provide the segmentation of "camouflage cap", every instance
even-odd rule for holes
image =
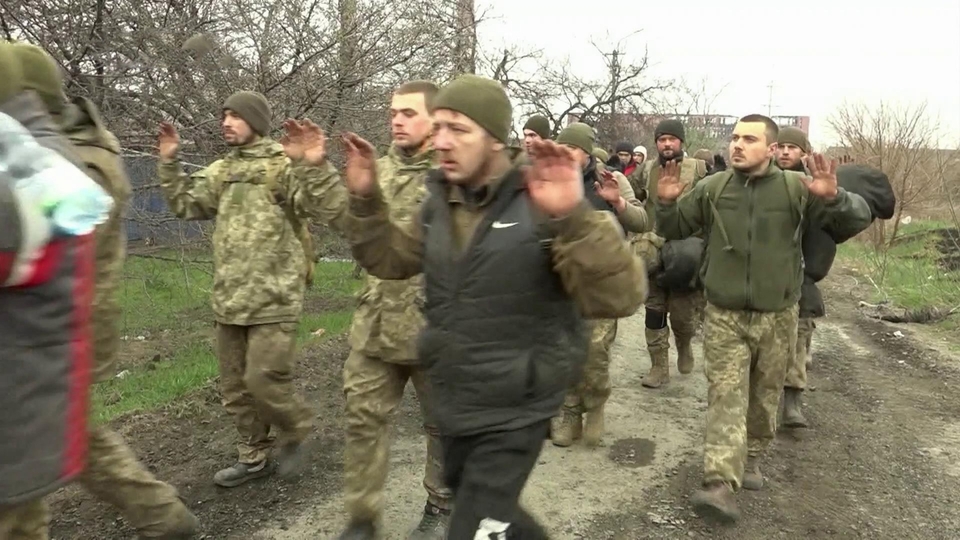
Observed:
[[[458,77],[443,87],[433,100],[431,114],[440,109],[452,110],[467,116],[502,143],[507,144],[511,129],[512,119],[512,105],[501,84],[492,79],[470,74],[465,74]]]
[[[24,42],[14,44],[12,50],[20,63],[23,79],[23,88],[35,91],[40,97],[49,112],[53,114],[61,114],[65,107],[67,99],[63,90],[63,79],[60,67],[48,53],[41,47]]]
[[[593,151],[596,137],[593,128],[584,123],[575,122],[570,124],[559,133],[556,139],[556,144],[569,145],[578,148],[591,155]]]
[[[778,140],[778,144],[792,144],[802,149],[805,153],[810,151],[810,144],[806,134],[801,130],[795,127],[784,127],[779,130]]]
[[[19,60],[13,51],[14,45],[8,41],[0,40],[0,104],[4,103],[18,94],[23,88],[23,82],[22,71]]]
[[[268,135],[271,129],[272,112],[265,96],[257,92],[247,91],[239,91],[228,97],[223,106],[223,110],[232,110],[251,126],[256,133],[262,136]]]
[[[531,130],[538,134],[541,138],[546,139],[550,138],[550,124],[548,119],[545,116],[537,114],[530,117],[523,126],[523,130]]]

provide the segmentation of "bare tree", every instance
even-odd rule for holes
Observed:
[[[881,102],[877,107],[868,107],[862,104],[845,104],[827,121],[838,137],[838,148],[835,153],[842,152],[857,162],[881,169],[889,177],[897,198],[895,216],[890,222],[891,229],[888,234],[887,227],[882,221],[872,229],[874,245],[884,248],[896,239],[902,218],[906,213],[919,210],[936,199],[941,184],[937,162],[937,149],[938,127],[930,117],[925,103],[906,107],[897,107]]]
[[[653,78],[649,72],[649,61],[645,48],[642,55],[632,56],[622,52],[620,43],[608,53],[608,48],[592,43],[598,62],[606,67],[604,76],[590,78],[578,74],[567,59],[546,58],[540,51],[520,51],[508,48],[499,50],[485,59],[486,68],[511,94],[515,110],[522,114],[541,114],[549,119],[554,137],[568,122],[578,121],[590,124],[598,131],[601,146],[623,138],[635,138],[640,127],[634,122],[638,112],[655,110],[662,105],[666,92],[673,88],[673,82]]]

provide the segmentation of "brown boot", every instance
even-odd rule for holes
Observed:
[[[651,360],[651,368],[649,373],[642,379],[641,384],[646,387],[651,388],[658,388],[669,381],[669,328],[654,330],[647,328],[645,334],[648,350]]]
[[[723,482],[711,482],[691,497],[691,502],[694,510],[701,518],[718,521],[724,523],[734,523],[739,519],[740,515],[735,495],[731,487]]]
[[[559,447],[568,447],[572,445],[574,441],[581,438],[583,430],[583,422],[581,414],[567,411],[563,411],[560,415],[554,418],[551,424],[551,436],[552,444]]]
[[[601,405],[585,413],[585,417],[583,429],[583,439],[585,444],[592,447],[595,447],[600,445],[605,429],[604,424],[604,409],[605,405]]]
[[[695,362],[692,349],[691,337],[674,333],[678,356],[677,367],[680,374],[690,374],[693,370]]]
[[[764,482],[764,478],[759,467],[759,458],[752,456],[748,456],[743,475],[741,484],[743,489],[755,491],[762,489]]]
[[[808,423],[802,413],[802,390],[797,388],[792,388],[786,387],[784,390],[783,402],[784,400],[783,413],[783,426],[790,428],[804,428],[808,427]]]

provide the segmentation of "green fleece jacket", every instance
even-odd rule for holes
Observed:
[[[867,228],[871,222],[870,209],[863,198],[840,188],[836,198],[830,203],[810,194],[802,184],[797,188],[788,190],[788,182],[801,182],[801,173],[785,172],[772,163],[762,174],[750,178],[737,171],[725,171],[708,176],[678,200],[664,203],[658,199],[655,226],[658,233],[668,240],[682,239],[692,235],[702,228],[708,235],[701,274],[707,301],[723,309],[763,312],[777,312],[797,304],[803,279],[802,266],[802,235],[808,223],[818,223],[822,226],[855,234]]]

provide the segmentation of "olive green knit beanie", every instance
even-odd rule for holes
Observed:
[[[576,122],[570,124],[559,133],[556,140],[556,144],[569,145],[579,148],[588,154],[592,154],[595,143],[595,134],[593,128],[584,123]]]
[[[792,144],[800,148],[805,152],[809,152],[810,148],[810,144],[806,134],[801,130],[795,127],[784,127],[779,130],[778,140],[778,144]]]
[[[0,104],[4,103],[18,94],[23,88],[23,83],[22,70],[17,56],[13,51],[14,45],[9,42],[4,40],[0,40]]]
[[[538,134],[542,139],[549,139],[551,130],[549,121],[544,115],[532,115],[526,122],[523,127],[523,130],[531,130]]]
[[[609,159],[609,155],[604,149],[599,147],[595,147],[592,152],[592,155],[600,161],[606,163]]]
[[[272,112],[265,96],[257,92],[247,91],[239,91],[228,97],[223,106],[224,111],[228,109],[233,111],[249,124],[253,131],[262,136],[267,136],[271,129]]]
[[[458,77],[443,87],[434,98],[431,113],[439,109],[445,109],[455,111],[468,117],[482,127],[500,142],[507,144],[511,132],[512,116],[512,107],[509,99],[500,83],[490,79],[470,74],[465,74]]]
[[[63,90],[63,80],[59,65],[40,47],[23,42],[13,44],[12,51],[20,62],[24,88],[36,91],[50,114],[61,114],[65,107],[67,99]]]

